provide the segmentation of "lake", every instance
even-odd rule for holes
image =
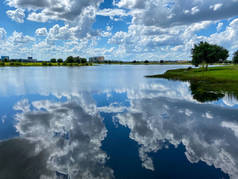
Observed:
[[[55,178],[59,179],[92,178],[141,178],[196,179],[207,178],[211,179],[238,178],[238,100],[230,95],[225,95],[215,100],[204,102],[197,101],[192,94],[189,82],[172,81],[164,79],[147,78],[143,76],[163,73],[170,69],[182,68],[189,66],[175,65],[99,65],[101,66],[83,67],[0,67],[0,179],[40,179]]]

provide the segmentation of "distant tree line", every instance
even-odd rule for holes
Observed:
[[[49,61],[52,63],[87,63],[87,59],[86,58],[82,58],[78,56],[78,57],[69,56],[69,58],[68,56],[64,62],[63,59],[60,58],[58,59],[53,58]]]
[[[229,53],[228,50],[221,46],[216,45],[214,44],[210,44],[207,42],[200,42],[199,44],[195,44],[191,51],[192,53],[192,64],[196,66],[201,65],[207,70],[208,66],[208,64],[221,63],[228,63],[227,58],[229,57]],[[235,64],[238,64],[238,49],[234,54],[232,62]]]

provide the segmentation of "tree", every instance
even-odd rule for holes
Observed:
[[[201,64],[206,64],[206,70],[208,66],[208,64],[212,64],[218,62],[223,62],[228,58],[229,54],[228,50],[220,46],[207,43],[208,42],[200,42],[199,44],[195,44],[193,49],[192,50],[192,64],[196,66],[200,65]]]
[[[53,57],[50,61],[50,62],[55,63],[56,63],[56,59],[54,58]]]
[[[147,60],[145,60],[144,63],[149,63],[149,61]]]
[[[4,58],[3,61],[4,62],[9,62],[9,59],[8,58]]]
[[[78,56],[76,57],[71,56],[67,57],[67,59],[65,61],[65,63],[86,63],[87,61],[87,59],[86,58],[82,58]]]
[[[78,57],[74,57],[74,63],[81,63],[81,59],[78,55]]]
[[[58,63],[62,63],[63,61],[63,59],[59,58],[57,61]]]
[[[233,62],[234,64],[238,64],[238,50],[234,53],[233,58]]]
[[[66,57],[68,58],[64,61],[67,63],[73,63],[74,61],[74,60],[73,56],[68,56],[70,57]]]
[[[86,63],[87,61],[87,59],[85,58],[81,58],[81,63]],[[110,62],[110,61],[109,60],[109,62]]]

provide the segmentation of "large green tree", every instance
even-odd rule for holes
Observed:
[[[238,64],[238,50],[234,53],[233,58],[233,62],[234,64]]]
[[[220,46],[207,43],[208,42],[200,42],[199,44],[195,44],[194,47],[193,49],[192,47],[192,65],[193,63],[196,67],[197,66],[201,64],[206,64],[206,70],[208,66],[208,64],[212,64],[218,62],[223,62],[228,58],[229,54],[228,50]]]

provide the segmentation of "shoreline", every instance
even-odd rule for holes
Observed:
[[[200,102],[204,102],[217,100],[223,97],[227,94],[228,96],[232,96],[238,99],[238,65],[228,65],[230,66],[209,67],[207,71],[201,68],[193,68],[169,70],[163,74],[145,76],[148,78],[161,78],[169,80],[189,82],[190,84],[190,89],[194,99],[198,100]]]

